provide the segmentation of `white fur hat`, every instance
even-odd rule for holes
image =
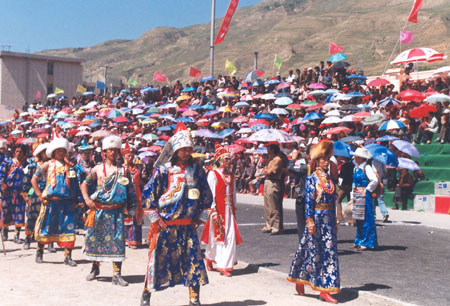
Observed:
[[[69,143],[67,139],[63,138],[54,138],[49,144],[46,150],[46,153],[48,158],[52,158],[52,155],[55,150],[61,148],[65,149],[67,153],[69,150]]]
[[[33,156],[37,156],[42,152],[48,148],[49,144],[50,143],[46,143],[42,144],[39,144],[36,148],[33,153]]]
[[[116,135],[111,135],[104,138],[102,144],[102,149],[103,151],[109,149],[118,149],[120,150],[122,146],[122,143],[120,137]]]
[[[8,149],[7,148],[7,140],[3,139],[0,139],[0,148]]]
[[[170,138],[169,142],[171,143],[173,152],[175,152],[180,149],[183,148],[189,147],[193,148],[194,147],[192,139],[189,131],[188,130],[184,130],[178,132]]]
[[[360,157],[366,159],[371,159],[372,157],[372,156],[369,151],[365,148],[358,147],[355,151],[350,153],[351,155]]]

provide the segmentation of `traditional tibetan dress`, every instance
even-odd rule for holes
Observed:
[[[16,228],[25,226],[25,213],[26,203],[21,194],[26,191],[26,186],[28,186],[29,179],[24,170],[25,170],[26,164],[22,165],[15,159],[11,160],[8,160],[2,164],[0,171],[6,174],[4,181],[7,186],[7,192],[3,194],[2,205],[2,227],[14,224]]]
[[[6,194],[0,189],[1,212],[0,219],[0,227],[7,227],[10,225],[14,224],[12,214],[12,210],[11,203],[6,202]],[[5,180],[9,171],[10,166],[12,161],[8,157],[3,154],[0,154],[0,183],[4,183],[6,184]]]
[[[191,287],[208,284],[208,280],[196,229],[193,225],[193,220],[208,221],[212,200],[212,196],[204,170],[196,164],[190,165],[185,168],[180,166],[167,163],[156,169],[152,177],[143,190],[143,198],[144,212],[150,219],[152,223],[149,234],[149,241],[150,245],[148,266],[145,285],[147,290],[156,291],[179,284]],[[160,217],[168,226],[168,231],[161,230],[156,222]]]
[[[136,212],[134,216],[125,218],[126,229],[126,241],[130,247],[137,247],[142,245],[142,238],[143,210],[142,206],[141,181],[141,175],[140,170],[138,166],[128,167],[127,168],[131,175],[132,181],[135,187],[137,202]]]
[[[93,261],[110,262],[120,262],[125,260],[125,241],[124,218],[124,212],[134,213],[136,206],[136,195],[134,185],[128,172],[123,168],[119,168],[117,172],[106,177],[102,186],[98,186],[97,191],[93,193],[90,197],[96,204],[97,210],[90,209],[86,223],[87,229],[84,251],[86,258]],[[90,185],[95,183],[90,173],[86,179],[86,183]]]
[[[325,172],[319,168],[314,173],[307,177],[305,191],[305,211],[306,225],[315,223],[315,232],[312,236],[306,227],[302,238],[292,263],[288,277],[288,281],[299,284],[309,285],[314,290],[327,293],[335,293],[340,292],[340,285],[337,244],[336,215],[335,205],[336,195],[334,184]]]
[[[354,242],[355,245],[370,248],[374,248],[378,247],[377,234],[375,220],[373,199],[370,192],[366,189],[369,184],[369,181],[364,171],[361,167],[355,167],[353,174],[353,182],[354,188],[353,195],[353,199],[356,210],[361,205],[362,209],[357,212],[361,214],[361,218],[355,219],[357,228],[356,236]],[[364,164],[363,167],[368,166]]]
[[[209,172],[208,177],[208,182],[212,192],[215,204],[214,207],[218,215],[219,223],[214,222],[211,217],[204,227],[201,240],[206,246],[205,258],[210,261],[216,263],[218,269],[228,271],[232,271],[235,264],[237,264],[236,253],[236,245],[241,244],[242,240],[237,224],[235,215],[236,207],[235,179],[233,174],[229,175],[226,174],[220,169]]]
[[[75,165],[75,170],[80,187],[90,172],[91,168],[88,163],[82,160],[80,160],[80,162]],[[75,223],[76,229],[84,229],[84,223],[83,216],[86,210],[85,206],[80,207],[78,204],[75,210],[76,211],[75,216]],[[91,194],[96,191],[95,190],[95,185],[88,185],[88,193]],[[84,200],[81,195],[78,200],[78,203],[84,203]]]
[[[46,182],[42,196],[47,199],[48,205],[41,205],[40,213],[35,228],[35,239],[42,244],[47,244],[53,242],[57,242],[60,247],[64,247],[70,249],[74,248],[75,240],[75,225],[74,223],[75,205],[80,193],[80,190],[75,171],[68,165],[52,159],[49,163],[47,174]],[[43,174],[39,166],[35,174],[39,179]]]
[[[27,219],[26,222],[25,232],[27,236],[31,236],[34,232],[36,221],[38,217],[40,212],[41,204],[39,199],[34,191],[31,183],[27,185],[28,192],[28,196],[31,200],[31,204],[29,208],[26,212]],[[30,183],[32,177],[37,170],[37,168],[42,166],[43,162],[37,162],[33,160],[28,165],[26,169],[27,174]],[[38,183],[40,191],[44,190],[46,183],[46,178],[42,176],[38,177]]]

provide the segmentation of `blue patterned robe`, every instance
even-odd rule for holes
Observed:
[[[366,192],[365,201],[365,216],[364,220],[356,220],[357,231],[355,240],[353,244],[369,248],[374,248],[378,247],[376,227],[375,221],[374,206],[372,198],[370,192]],[[353,175],[353,183],[354,187],[367,187],[369,183],[367,178],[364,172],[361,168],[355,167]]]
[[[75,241],[75,232],[74,219],[75,205],[80,192],[78,181],[74,169],[64,165],[57,161],[55,163],[52,159],[49,163],[48,173],[43,174],[40,165],[34,175],[39,178],[45,175],[46,184],[42,196],[51,198],[46,205],[41,205],[40,213],[35,228],[35,239],[42,244],[47,244],[53,242],[57,242],[60,247],[73,248]],[[53,173],[55,173],[56,185],[52,187],[52,179]]]
[[[125,173],[122,167],[117,172],[106,177],[103,186],[99,186],[96,192],[90,196],[93,201],[102,205],[103,209],[99,207],[95,212],[95,217],[93,227],[88,226],[85,242],[84,252],[87,259],[94,261],[114,261],[116,262],[125,260],[125,240],[124,217],[124,209],[133,214],[136,207],[136,198],[135,189],[130,177],[129,172]],[[89,174],[86,179],[88,186],[94,184],[92,174]],[[129,181],[127,185],[120,184],[120,177],[126,177]]]
[[[204,170],[195,163],[183,169],[178,166],[169,163],[156,169],[152,177],[143,189],[143,205],[145,214],[150,217],[152,224],[149,237],[150,247],[148,268],[146,278],[146,289],[156,291],[179,284],[190,286],[204,285],[208,283],[208,279],[201,251],[196,229],[191,225],[168,225],[168,230],[159,230],[155,222],[159,217],[168,222],[176,222],[176,220],[201,220],[206,222],[213,199]],[[198,189],[200,194],[198,199],[188,199],[189,189]],[[157,231],[152,236],[152,229]]]
[[[26,169],[27,175],[29,179],[29,184],[27,184],[26,188],[28,192],[28,196],[31,200],[31,204],[29,208],[26,213],[27,218],[25,231],[27,236],[31,236],[34,232],[36,221],[38,217],[40,212],[41,204],[39,199],[33,189],[31,185],[31,179],[36,171],[38,167],[42,166],[42,163],[34,161],[34,159],[29,161],[29,163]],[[38,181],[39,188],[41,192],[44,190],[46,182],[46,177],[41,176]]]
[[[91,169],[87,163],[81,160],[78,164],[76,164],[74,168],[76,172],[77,178],[80,186],[84,181],[89,174],[91,170]],[[85,228],[84,223],[83,216],[86,211],[87,210],[85,204],[81,207],[77,205],[75,209],[75,225],[76,229],[83,229]],[[88,193],[91,194],[96,191],[95,190],[95,184],[90,184],[92,185],[88,185]],[[81,195],[78,200],[78,203],[84,203],[84,200]]]
[[[287,279],[291,282],[308,285],[313,289],[321,292],[334,293],[340,292],[340,285],[338,255],[337,245],[336,214],[335,206],[336,192],[329,194],[324,191],[320,197],[320,201],[316,201],[318,177],[315,171],[314,173],[307,177],[305,191],[305,216],[307,223],[313,220],[316,228],[315,234],[311,235],[306,227],[292,263]],[[331,187],[330,182],[327,187]]]

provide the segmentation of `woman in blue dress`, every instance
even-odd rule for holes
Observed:
[[[323,141],[318,144],[311,147],[310,156],[312,161],[316,162],[317,166],[315,171],[311,175],[307,177],[305,189],[305,210],[306,226],[300,243],[297,250],[288,275],[287,280],[296,284],[296,290],[299,295],[304,295],[304,285],[309,285],[312,289],[320,292],[320,299],[332,303],[337,303],[337,300],[333,298],[330,294],[340,292],[339,266],[338,261],[337,241],[336,212],[335,205],[336,195],[335,184],[328,173],[329,165],[329,160],[333,154],[333,141]]]
[[[373,168],[369,162],[372,157],[369,151],[364,148],[358,148],[351,154],[354,155],[355,166],[353,174],[353,194],[352,192],[354,207],[353,218],[356,222],[357,230],[356,236],[353,247],[360,251],[371,249],[378,247],[376,227],[375,222],[374,205],[372,196],[378,185],[378,178]]]

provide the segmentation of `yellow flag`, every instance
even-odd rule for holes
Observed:
[[[64,94],[64,90],[56,87],[55,90],[55,92],[53,93],[58,94]]]
[[[77,86],[77,88],[76,92],[83,93],[87,91],[87,89],[80,84]]]
[[[226,60],[225,67],[230,75],[234,75],[237,71],[237,68],[228,60]]]

